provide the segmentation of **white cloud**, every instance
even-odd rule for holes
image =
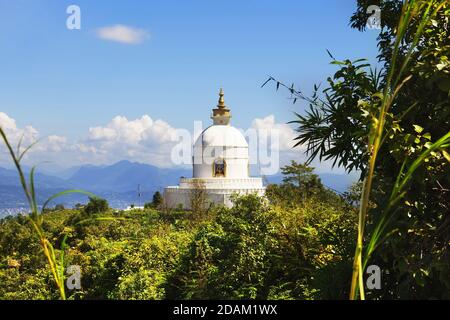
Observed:
[[[264,118],[258,118],[254,119],[252,123],[251,128],[258,130],[274,131],[278,134],[279,140],[279,151],[291,151],[296,142],[294,139],[296,136],[295,132],[288,124],[282,123],[276,123],[274,115],[270,115]]]
[[[37,144],[36,147],[38,148],[42,147],[44,149],[38,149],[41,151],[56,152],[60,152],[66,149],[67,145],[67,138],[63,136],[54,135],[50,135],[45,139],[43,144]]]
[[[0,112],[0,128],[1,126],[3,130],[16,130],[17,128],[16,124],[14,119],[10,118],[6,113]]]
[[[67,150],[67,141],[66,137],[56,135],[52,135],[39,139],[39,132],[32,126],[28,125],[23,128],[19,128],[16,123],[16,121],[5,113],[0,112],[0,126],[4,131],[10,144],[16,153],[19,142],[21,143],[21,147],[20,151],[22,151],[30,145],[37,142],[27,153],[23,160],[27,160],[31,157],[38,162],[46,158],[50,158],[61,155],[62,151]],[[5,145],[3,139],[0,139],[0,164],[11,164],[10,156],[8,153]]]
[[[103,27],[96,30],[96,33],[99,38],[110,41],[113,41],[126,44],[137,44],[141,43],[150,38],[149,32],[143,29],[136,28],[124,25],[117,24],[117,25]]]
[[[158,141],[162,143],[169,141],[171,141],[171,131],[173,128],[167,123],[162,120],[158,120],[154,121],[150,116],[145,115],[138,119],[129,121],[126,117],[121,116],[117,116],[105,127],[93,127],[89,129],[89,140],[96,141],[115,141],[119,140],[125,143],[132,144],[151,141]]]
[[[22,149],[37,141],[24,159],[25,164],[32,165],[46,161],[66,167],[79,164],[109,164],[126,159],[151,164],[162,167],[173,166],[170,157],[172,148],[176,142],[175,137],[176,129],[166,122],[160,119],[154,120],[149,116],[145,115],[138,119],[130,120],[122,116],[116,116],[107,125],[91,127],[84,137],[77,138],[72,141],[66,137],[58,135],[52,135],[40,138],[38,130],[31,126],[19,128],[13,118],[0,111],[0,125],[5,132],[11,145],[15,149],[22,136]],[[2,139],[0,145],[0,166],[11,166],[11,160]]]
[[[0,112],[0,126],[5,132],[10,142],[13,146],[18,143],[22,138],[22,144],[29,144],[33,142],[36,138],[38,134],[37,130],[31,126],[26,126],[25,128],[21,129],[17,127],[16,122],[13,118],[9,117],[6,113]]]
[[[179,131],[164,120],[158,119],[154,120],[148,114],[136,119],[130,120],[123,116],[117,116],[104,126],[93,126],[81,137],[73,139],[58,135],[51,135],[40,139],[38,130],[29,125],[22,128],[18,127],[15,120],[4,113],[0,112],[0,125],[6,133],[14,148],[23,135],[22,146],[26,146],[39,139],[38,143],[34,146],[24,160],[26,165],[34,165],[46,161],[57,164],[62,167],[67,167],[82,164],[111,164],[121,160],[130,160],[155,165],[161,167],[170,167],[175,165],[171,159],[172,148],[178,143]],[[296,132],[287,124],[277,122],[273,114],[266,117],[254,119],[249,129],[258,130],[269,132],[277,130],[280,144],[274,148],[270,139],[268,147],[271,152],[279,152],[279,166],[287,165],[292,159],[302,163],[307,158],[304,152],[305,148],[301,146],[293,149]],[[2,140],[0,141],[0,166],[12,165]],[[331,171],[330,162],[324,162],[314,161],[312,165],[316,167],[319,172],[327,172]]]
[[[279,173],[279,168],[289,163],[292,158],[299,162],[302,157],[302,146],[299,146],[294,149],[296,133],[288,124],[282,123],[277,123],[273,114],[262,118],[257,118],[253,120],[250,129],[246,132],[255,132],[258,137],[258,141],[257,145],[253,144],[249,139],[249,151],[251,164],[256,164],[261,174],[270,175]]]
[[[125,159],[148,163],[163,167],[171,165],[170,156],[170,151],[175,143],[173,138],[176,130],[166,122],[159,119],[154,121],[149,115],[145,115],[140,118],[133,120],[129,120],[123,116],[116,116],[105,126],[90,127],[87,137],[74,146],[74,149],[86,155],[90,154],[93,163],[100,163],[105,162],[109,163]]]
[[[283,123],[277,123],[274,115],[270,115],[263,118],[257,118],[252,121],[251,128],[258,130],[265,130],[269,132],[274,130],[278,133],[279,139],[279,144],[278,149],[272,145],[269,145],[270,150],[275,151],[279,151],[279,166],[281,167],[287,165],[293,160],[300,163],[305,162],[308,158],[305,145],[300,145],[294,148],[294,146],[297,142],[297,140],[293,140],[299,135],[290,125]],[[324,161],[320,161],[315,158],[310,165],[316,168],[316,172],[329,172],[342,173],[345,171],[341,168],[332,168],[332,160]]]
[[[23,151],[23,147],[26,147],[32,143],[37,139],[38,135],[38,131],[33,127],[28,125],[23,128],[19,128],[16,123],[15,119],[9,117],[6,113],[0,112],[0,126],[4,131],[9,143],[15,152],[20,141]],[[9,154],[2,138],[0,138],[0,160],[2,163],[9,161]]]

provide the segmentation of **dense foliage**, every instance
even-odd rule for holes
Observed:
[[[295,99],[305,99],[309,105],[307,110],[298,114],[293,122],[298,126],[298,144],[306,145],[311,160],[315,159],[330,160],[349,171],[356,169],[361,171],[361,181],[365,181],[372,206],[362,208],[361,232],[367,215],[367,230],[359,243],[370,244],[365,257],[370,257],[370,262],[381,266],[385,273],[382,291],[371,297],[394,298],[450,298],[450,258],[448,250],[450,242],[450,157],[449,153],[450,117],[450,36],[449,31],[450,9],[448,1],[435,0],[423,1],[407,1],[395,0],[379,1],[359,0],[357,10],[351,18],[351,26],[361,31],[366,29],[368,5],[379,5],[381,12],[381,30],[378,37],[379,60],[380,70],[370,66],[364,59],[339,61],[330,54],[332,61],[338,68],[335,74],[327,79],[327,86],[321,91],[316,85],[313,96],[307,97],[293,87],[287,87]],[[277,88],[283,84],[277,81]]]
[[[270,186],[270,190],[291,188],[293,193],[303,195],[295,205],[288,199],[291,195],[281,192],[270,192],[268,200],[252,195],[234,198],[235,206],[230,209],[221,207],[211,208],[201,215],[188,211],[158,211],[154,208],[124,212],[108,209],[91,219],[91,208],[104,202],[92,198],[89,204],[83,208],[68,210],[47,210],[44,214],[46,236],[58,247],[66,234],[65,266],[76,265],[81,266],[82,290],[67,290],[68,299],[159,299],[170,298],[231,299],[258,298],[281,299],[346,298],[351,271],[351,261],[354,243],[357,210],[345,199],[325,189],[310,167],[294,163],[284,169],[286,183]],[[57,299],[58,295],[45,258],[40,252],[40,246],[27,218],[22,216],[4,218],[0,223],[0,299]],[[308,193],[303,182],[314,181],[316,193]],[[300,184],[291,183],[292,179],[302,176]]]

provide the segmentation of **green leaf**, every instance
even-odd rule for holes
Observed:
[[[424,129],[424,128],[418,125],[413,125],[414,129],[417,133],[421,133]]]
[[[429,149],[434,145],[432,143],[428,141],[429,142],[426,142],[424,146],[425,146],[425,148]]]
[[[442,153],[445,158],[449,163],[450,161],[450,155],[446,150],[442,150]]]
[[[30,172],[30,180],[29,184],[31,201],[32,208],[32,215],[35,219],[37,212],[37,207],[35,190],[35,186],[34,179],[36,166],[33,166]]]
[[[431,140],[431,134],[429,133],[426,133],[422,136],[424,139]]]
[[[436,65],[437,69],[440,71],[444,69],[447,65],[444,63],[440,63]]]
[[[344,65],[347,63],[340,61],[335,60],[330,63],[331,64],[340,65]]]

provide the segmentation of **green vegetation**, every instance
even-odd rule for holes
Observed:
[[[234,198],[235,206],[230,209],[220,207],[201,209],[201,214],[183,210],[159,211],[154,208],[124,212],[116,212],[104,206],[100,200],[94,198],[82,209],[47,210],[42,216],[45,222],[42,227],[47,238],[59,246],[65,238],[64,255],[64,266],[77,265],[81,266],[82,290],[65,290],[68,299],[138,299],[191,298],[208,299],[212,298],[233,299],[253,298],[289,299],[346,298],[351,274],[351,261],[356,232],[357,211],[346,199],[327,190],[312,172],[312,168],[295,163],[284,168],[287,182],[270,188],[291,188],[292,192],[303,195],[295,205],[289,203],[289,194],[278,192],[271,193],[268,200],[251,195]],[[33,233],[33,228],[26,216],[7,217],[0,222],[0,299],[56,299],[59,295],[53,282],[50,268]],[[305,186],[290,183],[292,177],[300,176],[307,181],[315,181],[318,192],[306,193]],[[85,219],[95,212],[96,219]],[[106,209],[100,213],[92,208]],[[321,201],[320,198],[328,198],[328,202]],[[58,256],[62,250],[55,250]]]
[[[44,214],[47,206],[52,200],[70,193],[83,193],[89,195],[95,196],[87,192],[79,190],[68,190],[60,192],[52,196],[43,204],[40,210],[38,205],[34,181],[35,167],[31,169],[28,182],[25,176],[23,169],[21,165],[21,161],[28,151],[32,148],[34,143],[27,147],[22,151],[21,148],[22,139],[19,142],[16,150],[13,149],[3,129],[0,126],[0,135],[5,144],[15,166],[30,209],[30,214],[26,217],[28,222],[32,228],[33,240],[37,240],[48,264],[51,274],[58,290],[61,299],[66,299],[64,280],[65,279],[64,272],[66,239],[65,235],[59,242],[61,250],[58,256],[50,238],[46,235]]]
[[[103,199],[92,197],[89,198],[89,202],[84,208],[84,213],[88,215],[90,215],[99,214],[103,212],[107,212],[109,208],[107,201]]]
[[[233,209],[205,206],[206,193],[200,179],[192,194],[191,211],[165,209],[159,192],[143,210],[113,212],[105,201],[91,196],[89,203],[72,210],[57,205],[53,210],[46,209],[48,202],[39,211],[34,188],[34,167],[27,182],[20,165],[24,152],[14,152],[1,128],[0,132],[18,170],[21,183],[30,206],[30,215],[0,219],[0,299],[165,299],[344,299],[348,297],[352,299],[436,299],[449,298],[450,191],[450,136],[449,29],[450,9],[447,1],[405,1],[393,0],[380,2],[383,17],[379,43],[381,71],[370,67],[363,59],[338,61],[330,54],[333,64],[339,68],[322,91],[316,86],[311,97],[272,78],[268,79],[288,89],[294,101],[306,100],[310,109],[296,115],[298,143],[306,146],[310,159],[330,160],[349,171],[361,171],[361,180],[341,196],[325,187],[309,165],[294,162],[282,169],[284,183],[268,186],[265,199],[250,195],[235,198]],[[383,271],[381,290],[366,291],[363,277],[368,264],[377,264]],[[65,287],[65,270],[68,265],[81,266],[82,289],[69,291]],[[354,28],[364,30],[368,0],[359,0],[357,11],[350,20]]]
[[[298,144],[306,145],[311,159],[333,159],[334,163],[350,171],[356,169],[361,171],[362,195],[359,204],[358,234],[354,260],[350,299],[365,298],[363,274],[366,266],[373,263],[383,266],[387,274],[381,295],[387,298],[449,298],[450,288],[449,242],[450,228],[449,202],[450,176],[448,149],[450,145],[450,62],[449,29],[450,9],[448,1],[403,1],[393,0],[379,2],[382,14],[382,29],[378,38],[379,58],[383,68],[379,71],[367,64],[364,59],[338,61],[330,54],[333,63],[340,68],[333,76],[327,79],[328,85],[321,93],[316,85],[311,97],[272,78],[265,82],[275,81],[278,89],[281,85],[289,90],[294,102],[306,100],[310,108],[302,114],[296,114],[296,119],[292,122],[298,125]],[[366,10],[371,1],[359,0],[357,11],[351,19],[352,27],[364,30],[367,19]]]
[[[159,207],[163,202],[163,198],[160,192],[158,191],[156,191],[153,196],[152,201],[152,205],[155,207]]]

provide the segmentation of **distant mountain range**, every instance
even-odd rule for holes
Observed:
[[[69,189],[82,189],[93,193],[108,200],[112,207],[123,208],[131,204],[136,204],[150,201],[154,192],[158,191],[162,192],[165,186],[177,184],[180,177],[191,175],[191,170],[176,168],[170,169],[160,168],[150,165],[126,161],[122,161],[108,166],[98,166],[88,165],[76,167],[50,173],[36,173],[35,179],[36,191],[40,205],[52,195],[58,192]],[[27,207],[26,199],[21,188],[19,179],[16,170],[0,168],[0,215],[14,212]],[[77,194],[60,197],[54,202],[70,206],[87,201],[86,196]],[[141,198],[138,197],[138,185],[141,193]],[[28,176],[29,170],[25,169]]]
[[[70,189],[82,189],[93,193],[108,200],[111,206],[117,208],[123,208],[131,204],[136,204],[150,201],[154,192],[158,191],[162,192],[165,186],[178,184],[179,177],[191,177],[191,170],[182,168],[160,168],[150,165],[127,161],[121,161],[112,165],[102,166],[85,165],[53,172],[37,173],[35,179],[38,200],[41,204],[52,195],[60,191]],[[17,212],[21,208],[26,208],[27,204],[21,188],[17,173],[14,169],[0,168],[0,216],[6,214]],[[354,177],[344,174],[336,174],[326,173],[319,174],[324,184],[340,192],[345,191],[350,184],[354,181]],[[80,195],[69,195],[56,200],[54,204],[59,203],[69,206],[86,202],[86,196]],[[282,179],[282,175],[266,176],[268,183],[279,183]],[[138,185],[141,192],[141,198],[138,197]]]

